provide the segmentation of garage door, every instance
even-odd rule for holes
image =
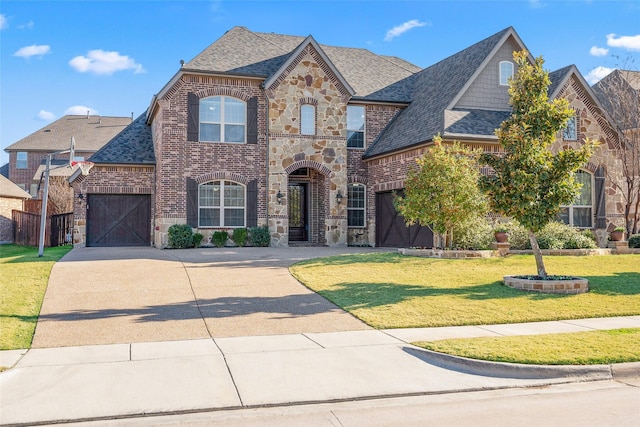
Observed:
[[[430,228],[418,225],[406,226],[404,218],[396,210],[393,204],[394,192],[386,192],[382,193],[376,193],[376,246],[381,247],[397,247],[401,248],[418,247],[426,247],[431,248],[433,245],[433,234]]]
[[[125,246],[150,246],[150,239],[151,199],[150,195],[93,194],[89,194],[87,201],[87,246],[102,247]]]

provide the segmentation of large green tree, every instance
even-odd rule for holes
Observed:
[[[451,247],[456,228],[461,226],[472,217],[485,214],[487,210],[486,199],[478,187],[477,182],[480,176],[478,164],[479,152],[470,150],[456,142],[450,145],[444,145],[439,136],[434,138],[434,145],[421,157],[416,160],[416,165],[409,169],[405,183],[405,196],[396,196],[395,207],[409,225],[417,223],[427,226],[440,235],[446,247]]]
[[[566,149],[553,154],[549,147],[554,143],[559,132],[574,113],[566,99],[548,100],[548,89],[550,82],[542,57],[536,58],[533,64],[529,62],[527,51],[514,52],[514,57],[518,70],[510,82],[509,93],[513,110],[510,117],[502,123],[496,133],[505,155],[483,154],[480,161],[493,168],[495,174],[484,176],[479,180],[481,189],[488,195],[491,208],[497,213],[515,219],[528,229],[529,237],[534,253],[539,277],[547,277],[541,252],[537,242],[536,233],[545,225],[555,218],[561,206],[571,204],[579,193],[581,186],[574,178],[575,172],[586,164],[596,145],[587,139],[579,149]]]

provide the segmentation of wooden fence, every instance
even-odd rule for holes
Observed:
[[[19,245],[39,247],[40,225],[40,214],[14,210],[12,212],[12,219],[15,225],[14,238],[14,243]],[[60,246],[72,243],[73,219],[73,213],[63,213],[65,214],[52,215],[47,217],[46,231],[45,235],[44,246],[49,247]]]

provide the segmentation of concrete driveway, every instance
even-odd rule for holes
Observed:
[[[33,341],[32,348],[181,340],[206,338],[365,330],[370,328],[325,299],[307,289],[289,274],[288,266],[300,260],[324,256],[378,250],[369,248],[330,248],[296,247],[292,248],[206,248],[183,250],[161,250],[150,248],[92,248],[74,249],[53,267]]]

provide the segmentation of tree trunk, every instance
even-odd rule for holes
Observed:
[[[536,262],[537,269],[537,273],[540,277],[547,278],[547,273],[544,264],[542,254],[535,235],[530,229],[529,232],[529,237],[532,248]]]

